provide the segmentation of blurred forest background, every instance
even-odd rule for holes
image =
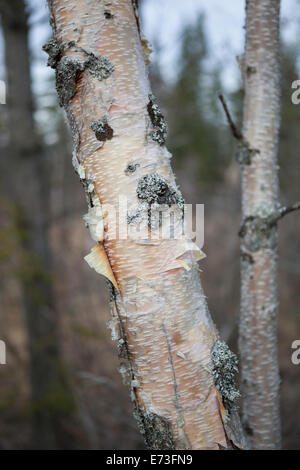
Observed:
[[[45,1],[29,0],[24,14],[21,0],[0,0],[2,47],[0,78],[9,82],[7,105],[0,105],[0,220],[0,337],[7,345],[7,365],[0,366],[0,449],[97,449],[140,449],[144,446],[133,417],[127,389],[122,383],[118,368],[117,349],[105,325],[109,319],[107,286],[104,279],[89,268],[83,259],[93,244],[81,218],[87,209],[83,190],[71,164],[71,141],[62,111],[58,106],[53,75],[46,67],[47,57],[40,47],[51,34]],[[224,91],[236,121],[241,123],[243,90],[241,79],[231,81],[230,86],[226,85],[226,60],[236,53],[224,44],[224,58],[216,55],[207,32],[208,19],[200,7],[206,2],[190,0],[199,6],[189,21],[180,25],[172,74],[167,74],[161,59],[171,53],[158,39],[153,41],[154,52],[150,73],[154,93],[167,117],[169,128],[168,146],[173,155],[173,166],[187,203],[205,203],[205,260],[201,262],[202,279],[212,315],[223,337],[236,352],[239,305],[239,258],[240,184],[239,167],[235,160],[235,146],[217,98],[218,91]],[[291,342],[300,338],[300,263],[299,214],[287,216],[280,224],[279,288],[280,292],[279,337],[279,352],[282,391],[283,448],[300,449],[300,367],[291,363]],[[280,167],[281,201],[287,204],[299,200],[300,162],[300,106],[291,105],[291,83],[300,77],[298,49],[300,28],[296,15],[283,20],[283,32],[289,30],[293,21],[293,34],[282,42],[282,120],[279,161]],[[141,2],[142,25],[150,29],[147,14],[151,0]],[[159,6],[151,24],[172,29],[165,14],[161,23]],[[27,36],[34,37],[34,46],[27,47]]]

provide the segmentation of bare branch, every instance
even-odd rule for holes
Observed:
[[[218,96],[223,108],[229,125],[231,129],[233,135],[236,139],[240,141],[243,140],[243,136],[241,132],[237,127],[234,122],[231,116],[228,106],[224,97],[222,93],[219,93]]]
[[[300,210],[300,201],[297,202],[290,206],[283,206],[271,217],[270,222],[272,224],[276,223],[278,221],[286,215],[297,210]]]
[[[234,122],[231,116],[228,106],[224,97],[222,93],[219,93],[218,96],[223,107],[225,113],[234,138],[238,140],[238,146],[237,150],[236,159],[240,164],[245,165],[251,165],[252,157],[260,152],[259,150],[251,147],[248,142],[244,137],[241,131],[237,127]]]

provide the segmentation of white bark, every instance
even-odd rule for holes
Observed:
[[[147,180],[151,198],[156,193],[151,184],[156,181],[166,181],[168,193],[172,192],[179,206],[180,197],[170,165],[170,155],[163,144],[165,129],[158,110],[152,100],[136,13],[130,0],[97,1],[81,0],[49,0],[55,39],[47,46],[52,66],[56,68],[57,86],[61,102],[65,107],[72,130],[74,142],[74,163],[88,194],[90,209],[86,218],[93,238],[98,242],[87,259],[90,265],[108,277],[113,285],[112,319],[111,324],[114,339],[118,340],[122,374],[130,387],[136,417],[149,446],[158,449],[216,449],[243,445],[236,411],[226,412],[214,382],[212,351],[217,339],[217,333],[209,315],[197,272],[196,255],[199,250],[188,240],[162,240],[154,244],[142,243],[132,239],[114,239],[113,226],[108,219],[102,219],[104,204],[118,207],[119,197],[126,194],[129,205],[136,205],[140,200],[139,186]]]
[[[249,145],[247,158],[242,165],[242,201],[243,223],[241,231],[241,309],[239,345],[241,361],[241,388],[243,399],[243,414],[244,426],[252,448],[259,449],[271,449],[280,447],[279,386],[279,376],[277,358],[277,313],[278,307],[277,284],[277,227],[267,222],[278,207],[278,185],[277,166],[278,134],[280,122],[279,27],[280,0],[246,0],[246,41],[244,63],[245,90],[244,107],[243,135]]]

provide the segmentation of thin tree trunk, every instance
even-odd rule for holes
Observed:
[[[49,64],[56,69],[56,81],[60,103],[65,107],[73,135],[74,147],[73,163],[87,193],[89,211],[85,219],[96,245],[86,258],[90,265],[110,279],[112,287],[112,319],[110,325],[118,346],[121,363],[120,370],[129,386],[137,420],[148,446],[154,449],[217,449],[243,445],[239,422],[234,402],[237,395],[233,381],[236,365],[234,356],[218,338],[217,333],[209,315],[197,271],[197,247],[188,240],[161,240],[152,244],[134,239],[115,239],[113,223],[108,219],[102,217],[101,206],[108,205],[117,209],[120,196],[126,196],[129,208],[137,204],[137,210],[124,220],[124,228],[139,216],[141,208],[159,200],[168,204],[171,200],[179,207],[183,203],[169,163],[169,154],[164,144],[166,128],[163,118],[151,95],[139,30],[136,2],[130,1],[49,0],[54,37],[44,46],[49,54]]]
[[[38,448],[59,448],[67,445],[62,421],[73,406],[73,400],[69,390],[59,350],[59,343],[51,277],[51,254],[48,237],[49,213],[49,184],[45,153],[40,144],[34,125],[31,87],[27,16],[23,0],[0,0],[0,11],[5,42],[5,53],[7,84],[7,122],[9,142],[2,160],[2,181],[7,197],[12,199],[16,209],[16,224],[23,255],[20,265],[19,278],[22,286],[24,306],[30,356],[30,370],[32,397],[33,447]]]
[[[241,148],[240,159],[242,166],[242,205],[243,221],[240,233],[241,241],[241,309],[239,347],[241,362],[241,388],[243,399],[243,417],[244,425],[251,447],[255,449],[272,449],[280,447],[279,384],[279,376],[277,356],[277,313],[278,307],[277,284],[277,225],[270,222],[278,206],[278,183],[277,166],[278,136],[280,119],[279,26],[280,0],[246,0],[246,41],[244,63],[245,92],[244,105],[243,132],[244,141]]]

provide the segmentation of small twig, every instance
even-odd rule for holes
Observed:
[[[223,107],[225,114],[233,135],[237,140],[241,141],[243,140],[243,136],[241,132],[237,127],[234,122],[232,118],[228,107],[225,99],[222,93],[220,93],[219,92],[218,97]]]
[[[222,93],[219,93],[218,96],[223,107],[225,114],[233,135],[238,141],[238,150],[236,156],[237,161],[242,165],[250,165],[252,160],[253,156],[260,153],[259,149],[252,148],[249,143],[244,137],[242,133],[235,124],[232,118],[228,107],[224,97]]]
[[[271,218],[270,223],[273,224],[280,220],[282,218],[286,215],[297,210],[300,210],[300,202],[297,202],[292,205],[287,207],[285,206],[283,206],[277,210]]]
[[[249,231],[253,233],[261,233],[268,234],[271,228],[275,226],[279,220],[283,218],[286,215],[297,210],[300,210],[300,201],[292,205],[287,207],[283,206],[277,209],[271,214],[267,216],[263,217],[259,216],[249,216],[245,218],[243,222],[239,231],[239,235],[242,239],[246,236]]]

